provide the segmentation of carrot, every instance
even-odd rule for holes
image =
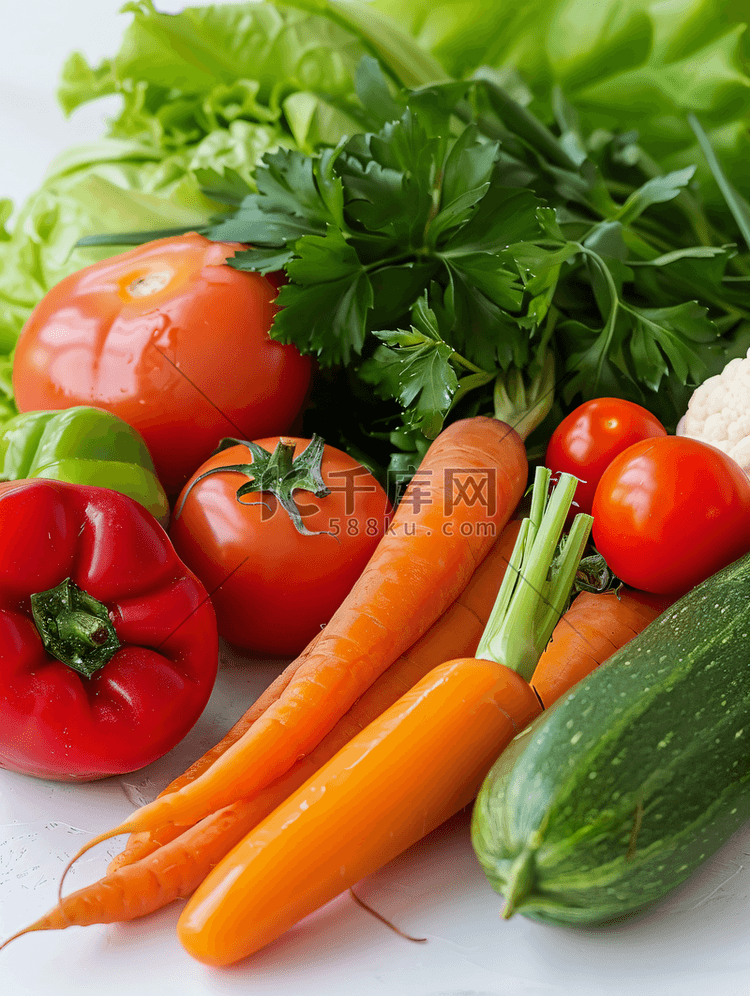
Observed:
[[[532,676],[532,685],[546,708],[626,644],[664,611],[675,599],[663,596],[656,596],[623,587],[619,592],[592,593],[586,592],[580,593],[554,629],[550,643],[542,654]]]
[[[315,749],[280,778],[252,798],[239,801],[216,812],[179,834],[179,828],[171,827],[173,836],[159,847],[153,837],[141,843],[140,853],[130,852],[127,860],[115,869],[110,868],[106,877],[63,898],[53,910],[8,940],[32,931],[126,921],[154,912],[173,901],[190,896],[219,861],[254,828],[333,757],[345,744],[396,702],[400,696],[428,674],[445,656],[456,657],[473,653],[490,612],[519,531],[519,521],[509,522],[465,589],[441,619],[372,685]]]
[[[211,748],[192,764],[185,772],[173,779],[161,794],[163,795],[175,791],[194,780],[211,766],[215,760],[242,737],[250,727],[265,711],[269,706],[276,702],[300,667],[307,661],[321,635],[317,634],[297,658],[290,663],[262,693],[231,728],[218,744]]]
[[[200,879],[196,879],[196,867],[202,878],[247,832],[241,818],[248,805],[243,801],[213,814],[190,829],[180,837],[167,844],[156,853],[119,869],[106,877],[67,896],[47,914],[3,942],[0,949],[21,935],[32,931],[128,921],[155,911],[176,899],[185,898],[193,892]]]
[[[559,539],[578,480],[564,474],[548,501],[549,470],[537,469],[530,516],[521,526],[510,562],[475,658],[462,658],[439,665],[354,738],[258,826],[213,869],[189,901],[178,922],[177,934],[187,952],[209,965],[230,965],[278,938],[285,930],[402,852],[472,800],[499,753],[542,709],[528,678],[567,600],[593,521],[590,516],[577,516],[564,548],[556,559]],[[501,648],[505,664],[493,654],[493,647]]]
[[[453,604],[413,646],[386,670],[353,706],[303,762],[298,761],[286,775],[272,783],[260,796],[274,802],[267,811],[260,805],[258,821],[279,804],[309,776],[362,728],[378,716],[434,667],[445,659],[463,656],[474,652],[483,628],[489,616],[518,534],[521,522],[514,520],[505,527],[488,555],[473,575],[468,585]],[[181,834],[185,828],[169,824],[152,833],[135,835],[124,851],[111,862],[108,869],[110,873],[153,852]],[[224,744],[230,745],[230,737],[243,721],[244,717],[211,753]],[[171,784],[179,784],[196,766]],[[261,699],[266,697],[273,688],[273,683]]]
[[[263,692],[230,729],[220,742],[208,750],[182,773],[174,779],[160,792],[158,797],[170,794],[192,781],[209,768],[217,758],[241,738],[266,709],[277,700],[301,665],[306,661],[320,636],[318,633],[297,658],[289,664]],[[151,833],[145,832],[131,834],[125,849],[113,858],[107,868],[110,873],[125,865],[153,852],[156,848],[176,838],[185,828],[171,823],[156,829]]]
[[[336,756],[254,830],[209,874],[187,905],[178,922],[178,938],[189,954],[210,965],[228,965],[246,956],[280,936],[290,926],[389,861],[469,803],[501,750],[541,709],[531,687],[513,671],[495,663],[468,658],[438,666],[386,712],[347,744]]]
[[[144,806],[117,827],[94,838],[74,856],[73,861],[92,846],[115,835],[154,829],[167,823],[189,825],[243,797],[257,793],[287,771],[300,756],[310,752],[386,668],[420,637],[459,595],[518,504],[526,482],[527,466],[523,442],[511,428],[495,419],[479,416],[452,423],[432,444],[401,502],[388,530],[352,591],[320,636],[312,653],[295,674],[276,702],[198,778]],[[450,516],[446,515],[456,474],[483,477],[494,498],[490,509],[478,501],[456,504]]]

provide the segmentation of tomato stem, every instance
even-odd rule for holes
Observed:
[[[275,497],[299,533],[303,535],[330,535],[324,531],[312,532],[304,524],[300,510],[294,498],[294,492],[298,490],[309,491],[317,497],[327,497],[331,492],[322,477],[322,464],[325,448],[324,439],[314,434],[312,439],[301,453],[295,458],[296,441],[288,437],[280,437],[272,453],[251,441],[226,438],[221,441],[215,453],[236,446],[243,446],[248,449],[252,457],[252,463],[226,465],[212,468],[195,478],[186,489],[175,511],[174,520],[180,515],[189,493],[195,485],[208,476],[217,473],[240,473],[250,479],[237,488],[236,499],[242,504],[259,504],[243,501],[244,495],[270,493]]]
[[[281,437],[267,463],[267,469],[278,472],[279,479],[282,479],[288,475],[292,469],[293,463],[293,459],[296,446],[294,441],[286,437]]]

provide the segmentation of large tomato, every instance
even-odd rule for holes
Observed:
[[[293,437],[273,437],[249,443],[241,442],[215,453],[194,473],[177,501],[169,533],[180,558],[204,582],[216,610],[219,634],[231,643],[261,656],[295,656],[327,623],[357,580],[385,531],[391,509],[386,494],[374,477],[353,458],[316,438],[313,442]],[[286,508],[270,489],[284,480],[297,481]],[[265,486],[254,493],[254,477]],[[317,458],[308,459],[317,445]],[[313,491],[331,491],[318,497]]]
[[[62,280],[38,304],[22,331],[15,355],[13,381],[16,400],[21,411],[91,405],[113,412],[140,432],[149,448],[162,483],[169,494],[177,494],[195,467],[208,457],[222,437],[239,435],[248,439],[288,431],[302,405],[309,385],[311,362],[294,348],[271,340],[268,334],[275,312],[276,285],[259,274],[237,271],[224,263],[240,246],[233,243],[216,243],[194,233],[158,240],[88,267]]]
[[[713,446],[688,437],[664,436],[641,441],[628,448],[613,460],[602,475],[593,500],[593,539],[613,572],[629,586],[658,594],[683,593],[750,550],[750,481],[736,462]]]
[[[590,513],[597,485],[604,471],[615,456],[634,443],[646,438],[667,435],[664,426],[646,409],[632,402],[615,398],[600,398],[583,403],[564,419],[552,434],[547,450],[545,464],[555,475],[565,471],[579,478],[574,498],[575,511]]]

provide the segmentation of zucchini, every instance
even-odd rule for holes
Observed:
[[[600,923],[635,911],[658,900],[686,879],[750,817],[750,553],[693,589],[515,738],[484,780],[472,816],[472,843],[478,859],[493,888],[505,897],[504,917],[518,911],[536,920],[576,925]]]

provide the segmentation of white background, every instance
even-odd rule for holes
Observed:
[[[16,203],[39,184],[53,156],[68,145],[97,139],[102,133],[102,119],[116,104],[116,98],[79,108],[66,121],[55,98],[55,90],[60,70],[67,56],[74,50],[80,51],[94,64],[116,52],[124,30],[131,20],[131,15],[118,13],[124,4],[123,0],[0,0],[0,197],[11,197]],[[185,4],[176,0],[159,0],[158,10],[177,13]]]
[[[500,901],[483,879],[468,842],[468,815],[463,813],[359,887],[361,896],[410,934],[429,938],[419,946],[397,937],[343,895],[258,955],[228,970],[210,970],[190,960],[173,934],[181,903],[137,923],[25,935],[0,953],[0,986],[4,996],[176,994],[263,994],[285,996],[590,996],[692,996],[715,990],[725,996],[747,996],[750,986],[749,827],[742,831],[686,885],[650,914],[606,930],[572,929],[536,924],[519,916],[506,923],[499,920]],[[0,771],[0,938],[5,938],[53,905],[58,874],[66,859],[90,836],[115,824],[217,740],[280,668],[278,664],[257,665],[225,654],[219,682],[205,715],[184,743],[160,762],[132,776],[84,786],[61,785]],[[55,102],[54,89],[61,62],[74,47],[94,61],[115,51],[130,15],[118,15],[119,0],[2,0],[0,49],[0,195],[20,199],[40,181],[51,158],[66,145],[99,137],[104,107],[83,107],[66,123]],[[116,843],[93,851],[70,876],[71,889],[102,873]],[[182,4],[161,0],[159,10],[178,11]]]

